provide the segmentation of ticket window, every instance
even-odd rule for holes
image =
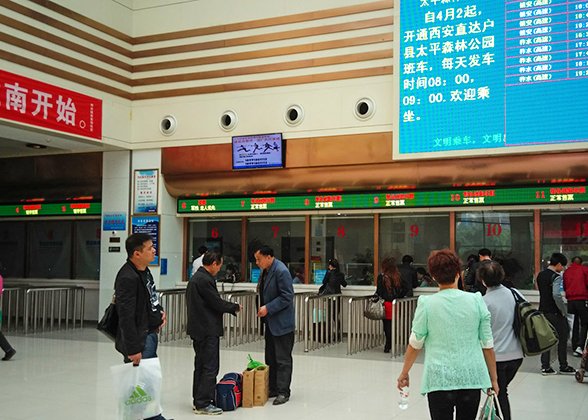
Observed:
[[[219,251],[223,256],[225,262],[216,277],[220,281],[224,281],[228,279],[232,281],[243,281],[241,262],[241,252],[242,218],[209,218],[207,219],[196,219],[190,220],[190,237],[188,245],[189,256],[186,268],[188,280],[191,276],[193,260],[199,256],[198,249],[203,245],[209,250]]]
[[[567,257],[569,264],[574,256],[580,256],[584,262],[588,262],[588,214],[584,211],[573,212],[551,211],[542,211],[541,216],[541,238],[542,252],[541,256],[542,264],[542,269],[547,267],[550,256],[555,252],[562,253]]]
[[[76,240],[75,245],[75,278],[80,279],[87,279],[98,280],[100,272],[100,251],[101,229],[100,220],[91,220],[89,221],[78,221],[74,223]]]
[[[25,278],[26,237],[26,227],[25,222],[0,222],[0,274],[5,278]]]
[[[395,214],[380,214],[379,239],[379,261],[387,257],[393,257],[399,266],[404,255],[410,255],[413,259],[413,266],[426,268],[429,255],[432,251],[450,247],[450,221],[448,212],[437,214],[415,215]]]
[[[266,217],[254,217],[248,218],[247,231],[248,261],[249,277],[250,281],[254,282],[258,281],[259,275],[259,268],[255,263],[254,253],[258,250],[261,245],[267,245],[273,249],[275,257],[281,261],[288,267],[294,283],[305,283],[304,266],[305,268],[305,216]]]
[[[492,253],[492,258],[500,262],[505,270],[506,281],[511,283],[514,287],[524,289],[534,289],[534,222],[533,212],[495,211],[497,212],[456,212],[456,250],[465,265],[469,255],[474,255],[477,259],[479,249],[488,248]]]
[[[367,285],[372,286],[374,282],[374,269],[373,265],[374,259],[373,249],[374,241],[374,219],[372,215],[330,215],[328,216],[313,216],[311,220],[311,247],[310,251],[311,259],[309,278],[309,283],[321,284],[328,268],[328,261],[333,258],[339,261],[341,271],[345,275],[347,283],[351,285]]]
[[[46,221],[42,222],[33,222],[29,224],[30,234],[30,238],[28,246],[28,278],[45,278],[49,279],[56,278],[68,279],[71,278],[72,260],[72,222],[66,221]]]

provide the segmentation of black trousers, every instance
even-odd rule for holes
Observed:
[[[545,313],[546,318],[549,320],[556,330],[559,337],[559,342],[557,348],[560,369],[568,366],[567,359],[567,344],[569,332],[569,327],[567,317],[552,313]],[[542,368],[550,368],[550,351],[541,354],[541,360]]]
[[[7,340],[1,331],[0,332],[0,347],[5,353],[13,349],[12,348],[12,347]]]
[[[209,404],[214,403],[214,399],[216,380],[219,370],[219,337],[200,337],[198,338],[193,338],[193,346],[195,353],[194,371],[193,380],[193,404],[198,409],[206,408]]]
[[[574,314],[573,330],[572,333],[572,347],[574,350],[578,347],[584,349],[588,331],[588,315],[587,300],[568,300],[568,312]]]
[[[270,369],[269,388],[270,393],[274,394],[282,395],[289,397],[291,392],[290,387],[292,376],[293,362],[292,355],[292,351],[294,343],[294,331],[281,336],[273,336],[270,331],[266,323],[265,334],[265,360]]]
[[[456,420],[475,420],[478,410],[481,393],[480,389],[466,389],[464,390],[438,391],[431,392],[427,394],[429,405],[429,409],[432,420],[454,420],[454,407],[456,411]]]
[[[384,350],[390,350],[391,348],[391,319],[384,319],[382,320],[383,324],[383,328],[385,333],[386,340]]]
[[[499,388],[498,400],[503,414],[503,420],[511,420],[511,415],[507,388],[509,384],[515,376],[523,361],[523,358],[502,362],[497,362],[497,376]]]

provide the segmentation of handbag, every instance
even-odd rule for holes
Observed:
[[[364,311],[364,316],[369,319],[376,320],[381,320],[385,319],[385,313],[384,300],[379,295],[376,294],[368,299],[367,305]]]
[[[481,409],[477,420],[502,420],[503,418],[502,412],[500,407],[496,393],[492,389],[488,394],[485,402]]]
[[[118,420],[135,420],[151,418],[160,415],[162,411],[161,404],[162,373],[159,358],[141,359],[139,365],[135,366],[131,363],[117,365],[110,368],[118,407]]]
[[[97,330],[101,332],[112,341],[116,341],[117,330],[118,332],[119,319],[115,301],[115,294],[114,294],[111,302],[104,312],[102,319],[98,322],[97,326]]]

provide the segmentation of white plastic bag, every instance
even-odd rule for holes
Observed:
[[[159,415],[162,411],[160,402],[162,378],[160,362],[158,358],[141,359],[139,366],[134,366],[130,363],[110,367],[114,383],[114,389],[117,400],[119,420],[141,420]]]

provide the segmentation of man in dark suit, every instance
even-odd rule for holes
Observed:
[[[271,397],[276,397],[272,405],[285,404],[289,399],[293,365],[292,352],[294,341],[295,318],[294,297],[292,278],[288,269],[282,262],[275,258],[273,250],[268,245],[263,245],[254,255],[258,266],[262,270],[259,287],[260,297],[260,307],[257,315],[265,322],[265,359],[270,369],[269,392]]]
[[[195,414],[215,415],[224,412],[213,404],[216,380],[219,370],[219,337],[223,335],[223,313],[230,313],[234,315],[242,309],[241,305],[222,300],[216,287],[214,277],[223,265],[223,259],[221,253],[214,251],[210,251],[203,256],[202,265],[189,281],[186,291],[186,300],[188,313],[187,332],[192,339],[195,356],[193,383],[193,410]]]
[[[492,254],[490,250],[486,248],[483,248],[478,251],[478,255],[479,261],[473,264],[471,268],[468,272],[468,274],[464,280],[465,282],[465,286],[473,292],[479,292],[483,295],[485,295],[487,289],[477,275],[477,271],[481,265],[488,261],[492,261]]]
[[[411,255],[406,255],[402,257],[402,264],[398,266],[398,270],[401,274],[403,283],[406,285],[406,290],[408,290],[406,297],[412,297],[414,288],[418,287],[419,283],[416,270],[413,266],[413,259]]]

